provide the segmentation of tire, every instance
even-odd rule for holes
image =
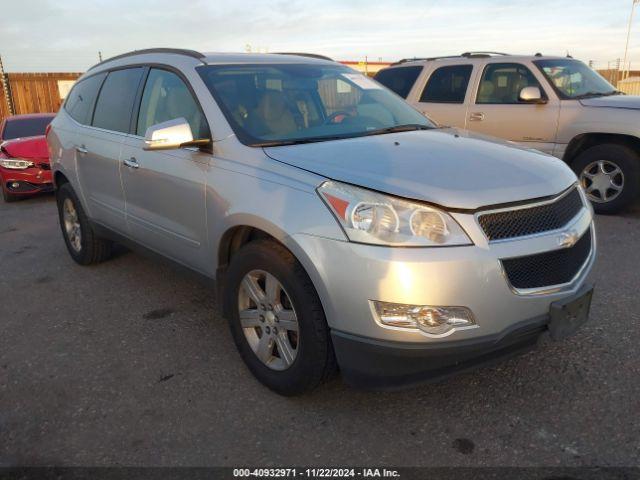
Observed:
[[[92,227],[90,222],[70,184],[64,183],[56,192],[56,199],[58,208],[60,225],[65,243],[70,254],[74,261],[81,265],[87,265],[99,263],[106,260],[111,256],[112,248],[112,242],[97,236]],[[76,228],[79,232],[79,238],[77,242],[72,238],[65,225],[65,209],[67,205],[71,205],[75,211]]]
[[[326,319],[317,292],[303,267],[286,248],[272,240],[256,240],[244,246],[233,256],[226,275],[223,300],[234,341],[242,358],[253,375],[263,384],[279,394],[287,396],[299,395],[312,390],[336,372],[336,363]],[[266,310],[260,310],[256,302],[251,301],[243,284],[245,277],[257,278],[263,274],[270,275],[280,284],[278,306],[274,303],[271,313]],[[297,318],[297,332],[279,330],[279,337],[284,334],[290,347],[295,343],[297,348],[295,358],[288,366],[284,355],[280,355],[280,338],[274,333],[273,326],[282,325],[292,310]],[[254,349],[256,340],[259,345],[264,336],[270,323],[276,346],[268,363],[260,359]],[[247,309],[243,309],[243,314],[256,312],[265,314],[262,320],[252,320],[260,326],[253,328],[243,328],[240,319],[240,310],[242,301],[247,301]],[[265,278],[262,293],[268,291]],[[285,306],[290,309],[283,313]]]
[[[588,195],[597,214],[614,214],[619,212],[636,200],[640,192],[640,155],[630,147],[619,144],[601,144],[587,149],[576,157],[571,166]],[[605,171],[609,172],[608,177],[613,179],[612,187],[605,196],[609,195],[610,199],[606,200],[601,193],[602,188],[589,192],[589,186],[599,186],[588,178],[601,172],[599,165],[604,165]],[[619,174],[611,175],[615,168],[619,169]],[[607,177],[600,176],[604,181]]]
[[[10,193],[7,191],[5,186],[0,187],[2,191],[3,200],[7,203],[9,203],[14,202],[18,200],[18,196]]]

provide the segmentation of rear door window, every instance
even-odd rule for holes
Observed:
[[[107,73],[101,73],[82,80],[75,85],[69,94],[65,102],[64,107],[71,117],[79,123],[86,125],[90,124],[94,104],[100,87]]]
[[[424,89],[420,98],[420,102],[429,103],[454,103],[463,104],[473,67],[472,65],[456,65],[454,66],[446,66],[436,69],[431,75]]]
[[[100,91],[94,112],[92,125],[96,127],[118,132],[128,133],[130,129],[131,117],[137,92],[144,69],[140,67],[112,71],[109,73]]]
[[[406,67],[390,68],[379,71],[375,76],[375,80],[391,90],[403,98],[407,98],[415,82],[422,70],[422,66],[412,66]]]

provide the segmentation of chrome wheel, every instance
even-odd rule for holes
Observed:
[[[592,202],[599,203],[603,203],[611,201],[616,198],[622,193],[624,185],[624,175],[621,169],[615,163],[605,160],[598,160],[590,163],[580,174],[580,181],[588,197]]]
[[[78,217],[77,211],[71,199],[66,198],[63,203],[63,217],[65,232],[71,246],[76,252],[80,252],[82,247],[81,245],[82,241],[81,228]]]
[[[285,370],[291,366],[295,360],[299,349],[299,326],[296,314],[290,299],[280,282],[273,275],[261,270],[253,270],[244,276],[239,289],[239,319],[246,339],[255,354],[263,364],[274,370]]]

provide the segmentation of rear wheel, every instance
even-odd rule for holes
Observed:
[[[640,191],[640,157],[637,152],[627,146],[616,144],[602,144],[590,148],[581,153],[573,162],[572,166],[596,212],[603,214],[610,214],[617,213],[630,204],[637,198]]]
[[[227,273],[224,297],[225,305],[235,343],[245,363],[257,379],[276,392],[285,395],[297,395],[313,389],[335,371],[335,361],[327,324],[317,293],[304,269],[290,252],[281,245],[272,240],[258,240],[245,245],[233,257]]]
[[[70,184],[65,183],[57,190],[56,195],[60,224],[65,242],[70,255],[78,264],[87,265],[102,262],[110,257],[112,248],[111,242],[96,235],[87,217]]]

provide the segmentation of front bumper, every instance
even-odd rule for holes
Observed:
[[[339,365],[350,383],[384,387],[417,382],[476,365],[535,345],[538,337],[546,328],[551,304],[574,296],[581,290],[591,271],[596,256],[596,241],[591,211],[585,207],[581,214],[567,226],[568,230],[592,236],[592,247],[579,275],[568,284],[533,292],[520,292],[510,286],[502,266],[501,259],[532,255],[557,250],[560,232],[556,231],[502,242],[489,243],[471,215],[456,214],[456,219],[470,236],[474,246],[432,248],[392,248],[352,243],[303,234],[294,235],[290,246],[309,274],[319,294],[330,329]],[[386,302],[418,305],[467,307],[473,314],[477,325],[451,331],[442,335],[431,335],[419,330],[382,325],[371,308],[371,300]]]
[[[332,330],[332,341],[343,379],[351,385],[360,388],[379,390],[395,389],[435,380],[463,371],[489,364],[494,361],[522,353],[535,346],[540,336],[547,328],[549,316],[542,316],[515,324],[500,334],[477,338],[429,344],[395,342],[369,339]]]
[[[543,333],[547,331],[550,318],[549,314],[515,323],[499,334],[463,340],[457,340],[431,344],[394,342],[369,339],[333,330],[332,335],[333,345],[343,377],[348,383],[356,387],[372,389],[394,389],[424,382],[437,380],[450,375],[482,366],[522,353],[534,347]],[[579,298],[593,288],[589,285],[585,285],[572,297]]]
[[[558,249],[557,235],[540,236],[493,245],[483,245],[475,238],[473,246],[434,248],[391,248],[358,244],[308,235],[294,235],[293,252],[303,264],[319,294],[329,326],[336,331],[380,340],[426,343],[462,340],[500,334],[518,322],[548,314],[551,303],[575,294],[588,276],[595,258],[595,234],[593,234],[593,246],[589,258],[579,278],[567,286],[542,293],[520,294],[509,285],[501,264],[501,258],[515,257]],[[419,305],[467,307],[473,313],[477,326],[452,331],[444,335],[430,335],[418,330],[381,325],[376,319],[371,308],[371,300],[386,302]],[[580,234],[593,229],[590,214]]]
[[[28,195],[53,191],[52,174],[51,170],[47,170],[35,167],[23,170],[13,170],[0,167],[0,180],[2,183],[2,188],[11,194],[16,195]]]

